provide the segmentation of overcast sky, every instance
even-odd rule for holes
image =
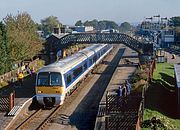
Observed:
[[[82,20],[83,22],[86,20],[91,20],[95,19],[102,20],[106,19],[107,20],[111,20],[116,22],[119,23],[127,21],[128,22],[140,22],[146,17],[150,17],[154,15],[160,14],[163,18],[164,17],[180,16],[180,0],[0,0],[0,20],[2,20],[6,15],[11,13],[11,14],[15,15],[19,12],[24,12],[24,11],[30,14],[31,15],[33,20],[39,23],[41,19],[42,19],[51,15],[56,16],[57,16],[60,21],[64,24],[68,24],[70,25],[74,24],[77,20]]]

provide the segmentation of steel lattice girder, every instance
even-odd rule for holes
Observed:
[[[106,43],[113,44],[122,43],[136,51],[140,54],[152,55],[153,51],[153,44],[151,43],[147,43],[149,44],[142,43],[135,39],[125,34],[119,33],[78,33],[74,34],[69,34],[61,38],[57,44],[55,45],[57,49],[61,49],[72,44],[81,43],[91,44],[96,43]],[[148,51],[147,51],[147,47],[149,48]],[[145,49],[146,51],[144,51]]]

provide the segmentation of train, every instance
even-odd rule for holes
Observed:
[[[94,44],[90,46],[89,46],[82,50],[81,50],[74,54],[70,56],[53,63],[43,67],[37,72],[36,79],[36,84],[35,88],[36,94],[35,96],[37,101],[40,105],[47,106],[53,106],[62,105],[64,101],[66,96],[71,94],[70,93],[77,87],[77,83],[84,79],[93,68],[96,65],[113,49],[113,46],[108,44]]]

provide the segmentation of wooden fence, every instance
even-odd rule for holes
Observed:
[[[140,130],[140,124],[143,119],[144,103],[144,99],[142,95],[144,95],[144,93],[134,94],[129,95],[126,97],[119,97],[118,95],[114,94],[108,94],[107,92],[106,99],[106,108],[105,125],[105,129],[108,130]]]
[[[0,99],[0,111],[3,112],[7,112],[12,111],[10,110],[14,107],[15,93],[16,92],[13,92],[8,95],[6,95],[2,96],[1,94]]]
[[[2,75],[0,75],[0,83],[4,82],[2,81],[9,82],[13,82],[17,81],[16,73],[20,71],[26,70],[25,69],[25,63],[24,65],[16,69],[6,73]],[[37,64],[39,59],[37,59],[33,61],[28,63],[29,65],[30,66],[34,66],[32,67],[37,68]]]

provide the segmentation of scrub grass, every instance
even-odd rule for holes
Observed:
[[[144,122],[146,122],[150,120],[154,117],[156,117],[156,119],[160,119],[160,120],[164,126],[165,126],[167,130],[180,130],[180,117],[177,116],[177,105],[175,93],[175,83],[174,72],[174,68],[173,64],[165,63],[159,63],[157,65],[153,75],[153,80],[148,89],[145,96],[145,105],[144,118]],[[142,130],[144,130],[153,129],[149,127],[150,128],[142,128]],[[158,126],[158,130],[165,129],[165,128],[159,128]]]

